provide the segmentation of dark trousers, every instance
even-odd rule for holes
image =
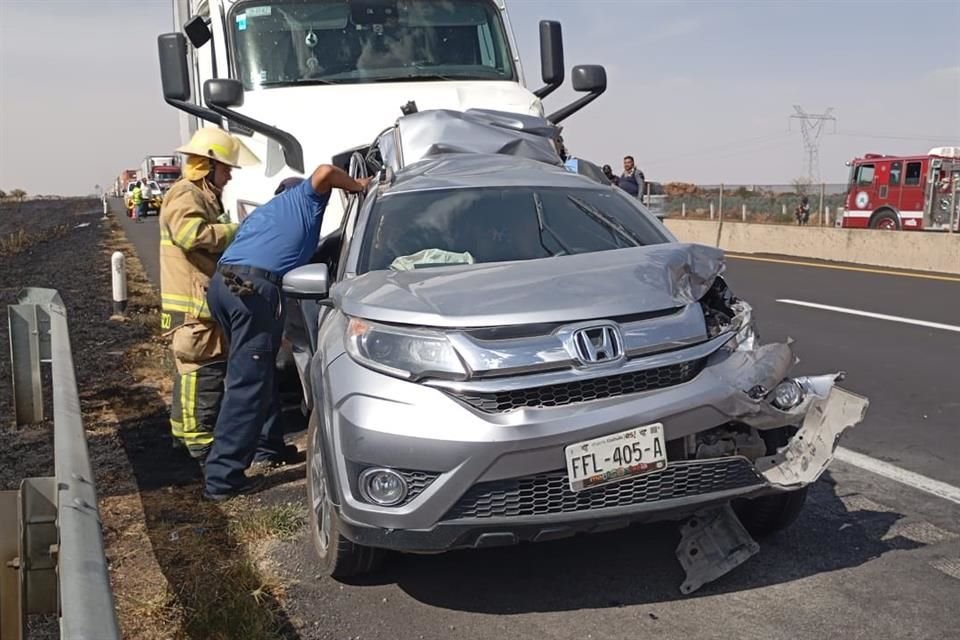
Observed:
[[[241,295],[231,291],[221,273],[215,274],[210,283],[207,298],[212,315],[225,332],[229,345],[224,395],[214,431],[213,445],[206,463],[206,489],[208,493],[223,494],[239,488],[245,480],[245,471],[255,458],[267,459],[280,453],[284,445],[276,360],[281,344],[283,325],[282,295],[278,286],[259,276],[245,273],[241,266],[235,271],[250,285],[249,292]]]

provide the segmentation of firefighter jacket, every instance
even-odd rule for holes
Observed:
[[[159,216],[160,245],[161,297],[164,328],[169,330],[192,319],[212,320],[205,295],[210,279],[214,275],[219,257],[235,235],[238,225],[218,221],[224,210],[218,196],[202,181],[192,182],[183,178],[173,185],[164,199]]]

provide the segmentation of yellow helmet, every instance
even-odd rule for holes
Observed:
[[[221,129],[214,127],[205,127],[197,130],[193,135],[189,143],[178,148],[178,152],[186,154],[209,158],[235,168],[257,164],[259,160],[256,156],[241,140]]]

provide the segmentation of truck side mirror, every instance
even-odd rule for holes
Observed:
[[[189,102],[191,95],[191,87],[187,59],[186,39],[181,33],[168,33],[158,36],[158,51],[161,74],[161,81],[164,98],[167,103],[176,108],[204,120],[220,125],[223,119],[214,112]]]
[[[565,71],[562,32],[561,23],[554,21],[542,20],[540,24],[540,43],[541,73],[544,86],[534,91],[534,95],[542,99],[560,87],[564,81]]]
[[[599,65],[580,65],[573,68],[572,83],[575,91],[580,92],[596,93],[598,95],[602,94],[607,88],[607,80],[605,68]]]
[[[194,47],[199,49],[212,39],[212,34],[206,19],[199,16],[195,16],[183,25],[183,31]]]
[[[244,101],[244,93],[242,84],[240,81],[229,79],[212,79],[205,82],[203,89],[205,103],[211,107],[229,108],[242,106]]]
[[[179,33],[169,33],[158,36],[158,45],[161,75],[161,80],[164,98],[170,100],[190,100],[190,83],[188,70],[185,38]]]
[[[599,65],[579,65],[574,67],[572,75],[573,79],[573,89],[579,92],[589,92],[585,96],[549,115],[547,119],[555,124],[557,124],[580,110],[601,95],[607,89],[607,80],[605,68]]]
[[[274,127],[249,116],[233,110],[232,107],[242,106],[244,99],[243,86],[240,81],[229,79],[210,79],[205,82],[203,88],[204,101],[212,111],[231,122],[263,135],[276,141],[283,151],[285,163],[292,169],[300,173],[304,173],[304,163],[302,147],[298,140],[290,133]]]

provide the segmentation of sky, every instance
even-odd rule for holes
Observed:
[[[845,182],[847,161],[863,153],[921,154],[936,146],[960,146],[960,0],[921,1],[837,0],[663,2],[646,0],[511,0],[508,5],[529,88],[539,87],[538,20],[553,19],[562,22],[567,69],[576,64],[603,64],[608,72],[608,91],[591,105],[563,123],[566,143],[572,154],[619,169],[624,154],[632,154],[648,180],[736,184],[785,184],[806,174],[806,155],[794,105],[816,114],[832,107],[837,120],[826,127],[820,139],[820,177],[825,182]],[[162,102],[155,36],[172,28],[172,0],[0,0],[0,189],[21,188],[32,194],[82,195],[111,182],[123,167],[136,167],[145,155],[169,153],[179,143],[176,111]],[[576,98],[568,83],[544,101],[548,113]]]

